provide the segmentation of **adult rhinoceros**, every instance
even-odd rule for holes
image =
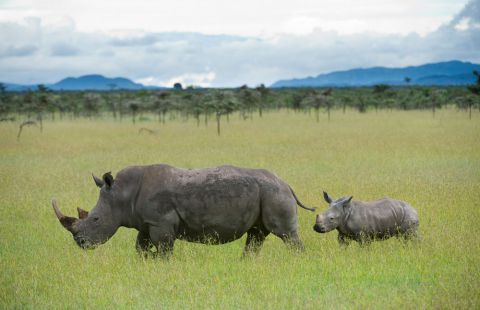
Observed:
[[[229,166],[201,169],[179,169],[166,164],[142,166],[130,166],[120,171],[114,180],[110,173],[104,174],[102,179],[93,176],[96,184],[101,189],[97,205],[89,212],[78,209],[79,219],[62,215],[54,199],[52,203],[55,213],[62,225],[71,232],[77,244],[83,248],[90,248],[106,242],[120,226],[138,229],[136,247],[139,252],[147,251],[153,245],[161,256],[167,256],[172,253],[175,240],[181,239],[193,242],[220,244],[233,241],[248,233],[244,253],[257,253],[266,237],[271,232],[296,249],[302,249],[303,245],[298,235],[296,204],[314,212],[300,202],[289,185],[267,170],[242,168]]]

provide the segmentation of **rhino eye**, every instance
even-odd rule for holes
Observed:
[[[93,220],[95,222],[99,220],[99,217],[94,217]]]
[[[334,220],[334,217],[332,216],[329,217],[330,220]]]

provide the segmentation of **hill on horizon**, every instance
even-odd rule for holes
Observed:
[[[375,67],[369,68],[359,68],[343,71],[336,71],[311,77],[283,80],[279,80],[270,86],[274,88],[289,87],[322,87],[371,86],[377,84],[402,85],[407,85],[404,78],[408,76],[411,80],[409,85],[439,86],[462,85],[473,84],[476,80],[475,76],[472,74],[473,70],[480,71],[480,65],[456,60],[450,61],[398,68]]]
[[[153,89],[165,89],[167,88],[152,86],[146,86],[142,84],[133,82],[129,79],[121,77],[110,78],[97,74],[91,74],[78,77],[67,77],[54,84],[43,84],[51,90],[64,91],[72,91],[93,90],[98,91],[121,90],[130,90]],[[25,85],[4,83],[8,91],[22,91],[35,90],[38,85]]]
[[[358,68],[342,71],[336,71],[319,75],[315,77],[298,78],[282,80],[273,83],[270,87],[274,88],[317,87],[354,87],[371,86],[377,84],[400,85],[407,85],[405,78],[409,76],[411,80],[408,85],[435,86],[461,86],[475,83],[476,77],[471,73],[475,70],[480,71],[480,64],[454,60],[452,61],[426,64],[418,66],[411,66],[399,68],[376,67],[366,68]],[[89,90],[96,91],[158,89],[169,89],[169,87],[146,86],[123,77],[110,78],[99,74],[91,74],[78,77],[67,77],[54,84],[43,84],[50,89],[57,91],[82,91]],[[26,85],[7,83],[3,82],[7,91],[33,91],[37,89],[37,85]]]

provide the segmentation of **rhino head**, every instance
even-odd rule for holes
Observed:
[[[71,232],[76,243],[83,249],[93,248],[101,244],[105,243],[108,239],[112,237],[120,225],[113,208],[114,204],[113,186],[114,180],[110,172],[104,174],[102,179],[93,176],[96,185],[101,189],[99,198],[95,207],[90,212],[77,208],[78,214],[78,218],[66,216],[59,210],[56,200],[52,200],[52,205],[55,213],[58,219],[64,228]]]
[[[341,199],[334,200],[325,192],[323,192],[324,199],[329,205],[328,209],[322,214],[317,214],[315,226],[314,224],[313,229],[320,233],[325,233],[333,230],[337,228],[342,222],[349,207],[350,202],[354,196],[339,198]]]

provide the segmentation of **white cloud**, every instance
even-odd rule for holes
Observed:
[[[137,82],[145,85],[156,86],[173,87],[174,83],[180,83],[184,86],[194,86],[207,87],[211,86],[211,82],[215,80],[215,73],[210,71],[211,72],[199,73],[187,73],[177,76],[171,78],[167,80],[161,80],[160,78],[152,76],[147,77],[134,80]]]
[[[198,32],[208,34],[225,34],[247,36],[267,36],[279,33],[296,34],[307,34],[318,28],[328,31],[332,30],[349,34],[370,31],[385,33],[405,33],[415,32],[423,35],[448,21],[452,13],[461,9],[468,0],[404,0],[400,1],[396,0],[298,0],[294,1],[254,0],[233,1],[215,0],[180,0],[174,1],[126,0],[79,1],[75,0],[18,0],[2,2],[0,6],[0,20],[17,22],[28,16],[38,16],[47,24],[63,23],[69,20],[74,20],[79,30],[85,32],[101,31],[111,33],[138,31],[157,32]],[[351,27],[356,24],[362,27]]]
[[[260,32],[268,28],[262,36],[210,35],[196,32],[171,32],[136,30],[127,27],[122,30],[111,28],[104,32],[96,32],[78,23],[78,19],[60,18],[55,22],[48,18],[28,18],[20,21],[4,20],[5,10],[0,9],[0,68],[0,81],[19,83],[54,83],[64,77],[95,73],[111,76],[124,76],[145,84],[171,86],[177,81],[185,85],[214,86],[230,86],[270,84],[280,79],[309,76],[334,70],[348,69],[354,67],[415,65],[428,62],[456,59],[480,62],[480,30],[478,26],[480,21],[479,0],[471,1],[451,19],[451,13],[444,23],[432,32],[397,32],[399,16],[408,12],[410,8],[418,6],[427,9],[438,6],[444,9],[457,5],[439,0],[436,4],[407,0],[400,5],[388,0],[380,7],[374,7],[380,0],[370,1],[364,6],[347,1],[339,1],[359,9],[358,19],[351,16],[351,11],[326,11],[305,9],[319,1],[301,1],[309,4],[302,10],[287,13],[289,6],[281,2],[258,2],[260,13],[250,7],[238,3],[229,8],[227,4],[221,4],[220,11],[231,17],[231,21],[215,25],[217,30],[231,30],[236,21],[243,25],[234,13],[235,9],[252,16],[252,25]],[[79,17],[98,9],[104,15],[109,4],[102,1],[97,8],[87,8],[80,2],[75,2],[71,8],[67,8],[68,0],[59,5],[59,13],[79,9]],[[115,27],[116,18],[110,19],[110,15],[120,14],[130,7],[122,2],[110,10],[109,15],[103,19],[94,12],[89,16],[94,26],[100,20],[106,26],[112,20]],[[197,9],[202,17],[215,15],[196,2],[191,9]],[[276,3],[278,10],[271,11],[268,19],[264,23],[259,21],[260,16],[265,16],[266,8]],[[52,6],[48,1],[40,0],[36,12],[48,11]],[[415,26],[416,16],[424,16],[414,11],[410,21]],[[192,22],[182,19],[188,27],[196,26],[194,17]],[[203,4],[209,9],[216,1],[210,0]],[[138,6],[153,9],[140,0]],[[281,27],[272,32],[268,26],[275,25]],[[177,8],[171,12],[181,16],[182,11]],[[28,6],[28,1],[18,1],[19,5]],[[371,27],[379,27],[385,31],[373,31]],[[273,21],[288,16],[278,24]],[[369,23],[376,15],[377,19],[374,24]],[[438,23],[426,19],[432,26]],[[328,16],[325,21],[317,16]],[[168,25],[168,19],[161,25]],[[204,20],[207,25],[213,21]],[[157,19],[162,20],[162,12]],[[137,20],[130,19],[130,24]],[[324,3],[335,3],[329,0]],[[166,7],[172,6],[172,1]]]

